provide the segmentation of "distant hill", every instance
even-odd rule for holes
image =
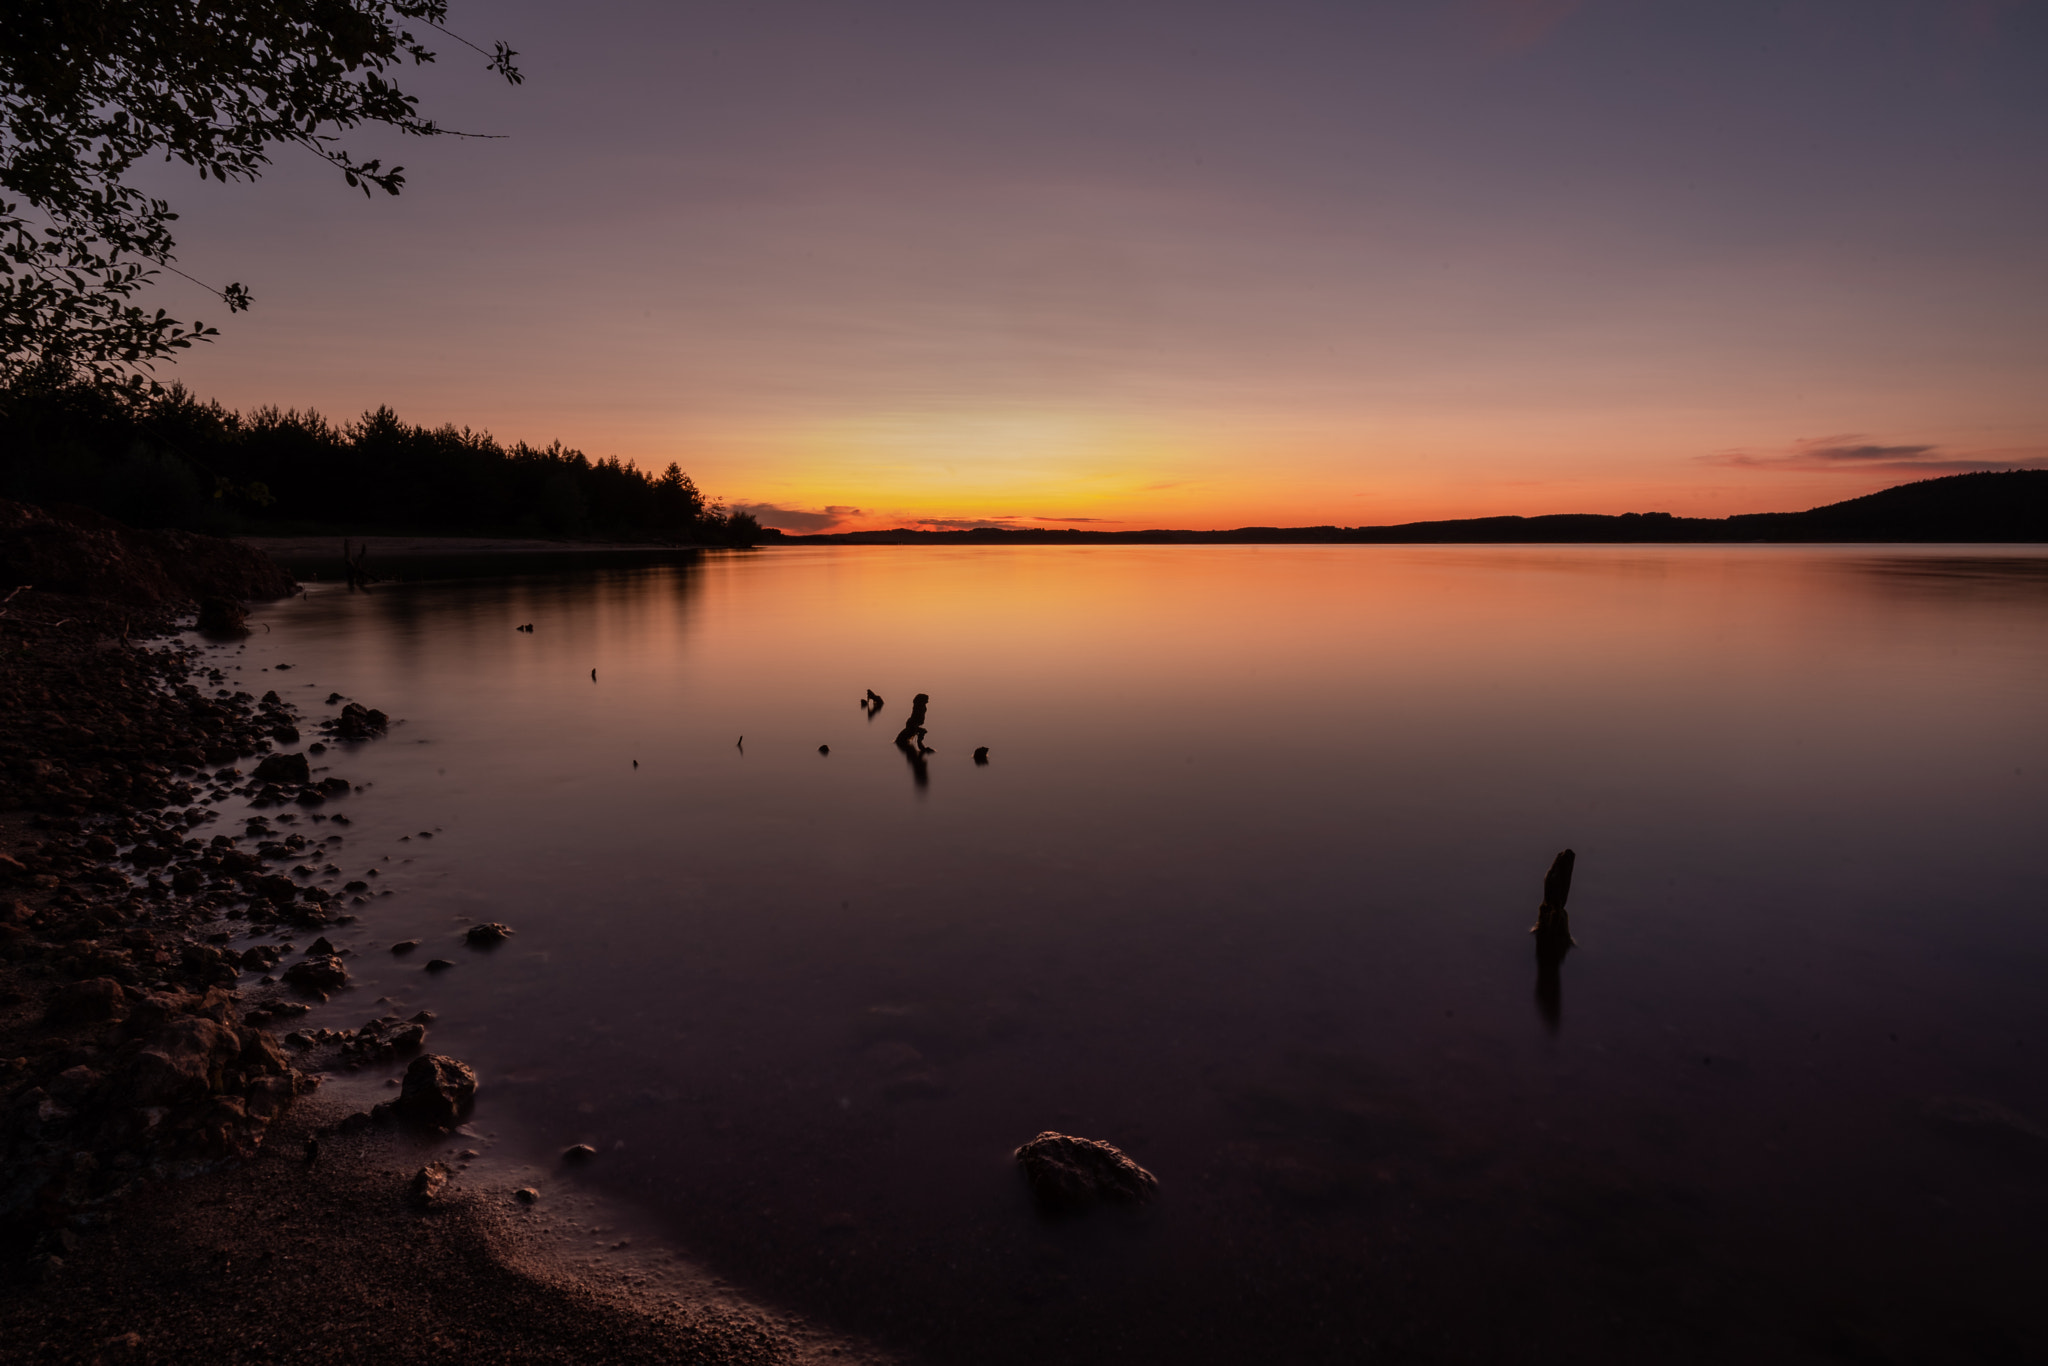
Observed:
[[[770,537],[769,543],[946,544],[1024,543],[1029,544],[1109,543],[1186,544],[1255,543],[1722,543],[1745,542],[2048,542],[2048,469],[1960,474],[1902,485],[1856,499],[1799,512],[1740,515],[1721,519],[1685,518],[1663,513],[1575,514],[1434,521],[1372,527],[1248,527],[1216,531],[1152,530],[1136,531],[982,528],[958,531],[894,530]]]
[[[1736,531],[1732,539],[1801,541],[2040,542],[2048,539],[2048,470],[1969,473],[1901,485],[1863,497],[1798,513],[1748,515],[1725,519]]]

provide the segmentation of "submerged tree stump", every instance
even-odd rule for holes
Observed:
[[[915,742],[918,749],[922,750],[927,706],[929,701],[928,694],[919,693],[914,698],[912,711],[904,726],[895,739],[894,744],[907,749]]]
[[[1531,932],[1535,937],[1539,960],[1558,961],[1576,944],[1571,935],[1566,907],[1575,860],[1574,850],[1566,849],[1557,854],[1543,882],[1543,900]]]

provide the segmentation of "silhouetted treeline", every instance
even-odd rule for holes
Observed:
[[[1469,543],[2000,542],[2048,542],[2048,470],[1960,474],[1898,486],[1871,495],[1802,512],[1739,515],[1718,519],[1676,517],[1668,513],[1566,514],[1531,517],[1509,516],[1377,526],[1247,527],[1215,531],[1155,530],[1131,531],[998,527],[937,531],[899,529],[789,537],[792,541],[882,544],[960,543],[1375,544]]]
[[[28,502],[81,504],[134,526],[179,528],[223,534],[326,532],[507,535],[653,540],[683,544],[753,544],[762,534],[752,516],[710,504],[677,464],[653,475],[614,458],[597,460],[562,446],[503,445],[484,431],[407,425],[386,407],[339,425],[315,413],[262,408],[243,415],[173,388],[167,397],[144,406],[83,386],[0,394],[0,495]]]

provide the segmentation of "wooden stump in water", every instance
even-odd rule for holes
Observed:
[[[1566,849],[1558,854],[1544,879],[1543,898],[1535,925],[1530,929],[1535,938],[1539,960],[1560,961],[1575,943],[1571,935],[1566,907],[1575,860],[1574,850]]]
[[[917,747],[922,750],[927,705],[930,699],[927,694],[919,693],[914,698],[912,711],[905,725],[896,738],[894,743],[901,747],[909,749],[913,740],[917,741]]]

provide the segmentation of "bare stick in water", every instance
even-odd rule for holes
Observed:
[[[1536,938],[1539,957],[1561,958],[1576,943],[1571,936],[1566,908],[1575,860],[1574,850],[1566,849],[1558,854],[1544,879],[1543,896],[1536,923],[1530,930]]]

